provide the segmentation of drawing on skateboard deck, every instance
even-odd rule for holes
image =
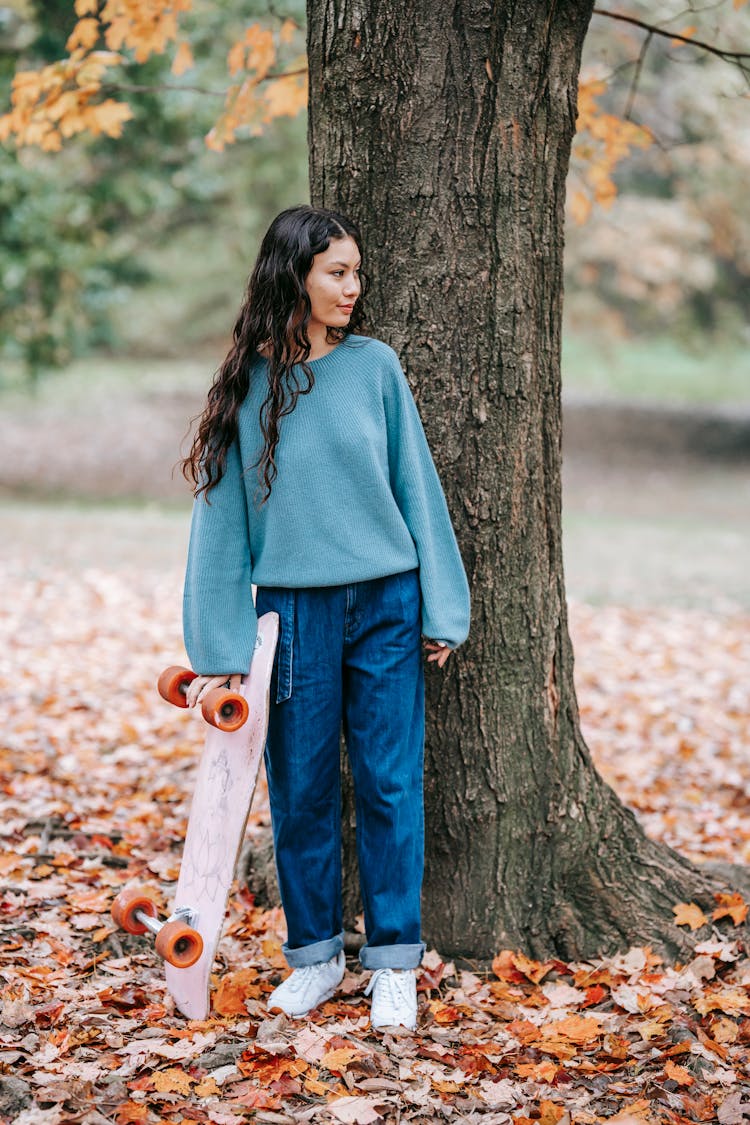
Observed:
[[[165,923],[158,921],[155,903],[139,888],[127,888],[116,897],[111,913],[116,923],[131,933],[155,932],[157,952],[164,958],[167,986],[179,1010],[190,1019],[206,1019],[210,1010],[209,978],[224,922],[227,903],[252,801],[267,734],[270,706],[270,682],[279,631],[279,616],[275,611],[261,615],[250,670],[242,680],[239,694],[222,689],[210,693],[203,704],[203,714],[210,724],[198,769],[172,914]],[[185,668],[166,669],[159,681],[160,695],[184,707],[184,686],[196,675]]]

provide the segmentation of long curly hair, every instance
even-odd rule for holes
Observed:
[[[193,486],[194,495],[208,494],[224,475],[228,451],[237,436],[239,409],[249,390],[250,364],[261,345],[269,352],[268,393],[262,405],[259,420],[265,446],[259,458],[244,470],[258,466],[258,482],[267,489],[260,506],[265,504],[271,493],[271,484],[277,473],[275,454],[279,439],[279,420],[294,409],[300,394],[309,394],[316,382],[307,361],[312,346],[307,333],[312,308],[304,283],[316,255],[327,250],[332,240],[351,236],[363,258],[362,240],[358,227],[344,215],[332,210],[302,205],[283,210],[271,223],[262,241],[233,330],[233,342],[212,383],[189,454],[179,462],[183,475]],[[326,343],[337,344],[362,327],[365,317],[362,301],[370,285],[366,273],[360,268],[361,290],[346,326],[327,327]],[[302,388],[292,367],[299,363],[308,383]]]

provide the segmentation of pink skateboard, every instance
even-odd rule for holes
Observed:
[[[164,957],[167,986],[181,1012],[190,1019],[206,1019],[210,1010],[209,979],[224,923],[227,903],[250,809],[267,734],[270,703],[270,682],[279,630],[279,615],[270,611],[259,618],[257,636],[249,674],[242,681],[240,694],[247,703],[248,717],[237,726],[243,707],[228,691],[212,702],[213,724],[208,730],[197,776],[172,914],[165,924],[157,920],[154,902],[136,889],[125,890],[116,898],[112,913],[116,922],[131,933],[143,933],[148,929],[156,934],[158,952]],[[223,720],[229,729],[219,728]]]

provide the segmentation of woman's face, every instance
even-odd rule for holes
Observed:
[[[332,240],[328,249],[314,256],[312,267],[306,277],[305,285],[311,304],[311,322],[317,322],[323,326],[346,326],[351,316],[352,310],[361,290],[359,271],[361,260],[356,242],[350,237]]]

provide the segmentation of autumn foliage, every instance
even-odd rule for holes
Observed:
[[[10,111],[0,118],[0,140],[14,139],[19,146],[36,145],[47,151],[59,151],[64,140],[81,133],[119,137],[132,112],[127,102],[106,95],[107,88],[119,89],[116,67],[133,59],[137,64],[173,48],[172,74],[181,76],[195,65],[190,43],[180,30],[180,17],[191,9],[191,0],[108,0],[100,7],[100,0],[75,0],[76,23],[66,43],[69,56],[36,70],[19,70],[13,81]],[[205,137],[206,146],[218,152],[235,141],[240,130],[256,136],[279,115],[295,116],[307,103],[307,70],[305,53],[299,51],[286,61],[286,69],[278,69],[280,51],[294,44],[298,26],[292,18],[283,18],[275,31],[259,22],[252,23],[228,51],[226,63],[230,79],[223,110]],[[579,84],[576,146],[574,150],[574,178],[569,194],[571,218],[580,225],[588,218],[593,205],[610,206],[617,193],[612,174],[617,165],[634,147],[647,147],[654,141],[651,129],[603,110],[599,103],[608,88],[604,78],[583,76]],[[671,42],[672,48],[686,44],[696,32],[696,26],[685,26]],[[748,0],[732,0],[736,10]]]
[[[88,564],[75,574],[40,564],[31,553],[2,568],[3,586],[14,591],[0,609],[0,691],[8,702],[0,758],[0,801],[4,841],[0,898],[1,1052],[7,1083],[0,1074],[0,1125],[184,1124],[239,1125],[246,1121],[331,1123],[464,1122],[492,1125],[649,1125],[740,1124],[750,1102],[750,964],[740,931],[748,907],[739,895],[718,894],[709,918],[691,903],[672,903],[677,922],[695,934],[695,949],[683,964],[669,965],[648,946],[579,962],[532,958],[520,949],[499,949],[491,964],[460,966],[429,950],[419,973],[419,1025],[416,1035],[373,1035],[363,990],[369,976],[352,957],[339,992],[304,1020],[289,1020],[266,1010],[267,995],[287,970],[280,947],[285,935],[282,911],[264,908],[236,883],[213,978],[213,1010],[208,1021],[187,1021],[176,1012],[151,940],[117,931],[108,912],[114,895],[124,885],[149,885],[164,912],[174,891],[204,725],[199,716],[166,705],[155,693],[154,678],[164,664],[183,657],[179,632],[180,573],[135,568],[112,573]],[[573,605],[571,610],[583,722],[599,767],[654,834],[699,858],[750,859],[750,819],[742,785],[747,779],[749,618],[745,615]],[[270,815],[262,785],[251,816],[250,834],[262,831]]]
[[[130,51],[137,64],[176,45],[171,71],[178,77],[194,66],[190,43],[179,35],[179,17],[190,9],[190,0],[108,0],[99,11],[99,0],[75,0],[76,24],[67,41],[69,56],[36,70],[19,70],[13,81],[10,111],[0,118],[0,140],[14,139],[19,146],[36,145],[47,151],[60,151],[63,141],[79,133],[120,137],[124,123],[133,116],[128,102],[105,96],[106,88],[119,86],[114,67],[129,60],[125,53]],[[289,71],[274,73],[280,47],[292,43],[298,25],[291,19],[284,19],[276,33],[256,22],[247,28],[243,37],[228,51],[227,66],[233,81],[226,92],[224,110],[204,140],[211,149],[220,150],[235,139],[238,128],[246,127],[251,134],[261,132],[265,124],[282,115],[295,115],[306,103],[306,68],[304,55],[291,59]]]

